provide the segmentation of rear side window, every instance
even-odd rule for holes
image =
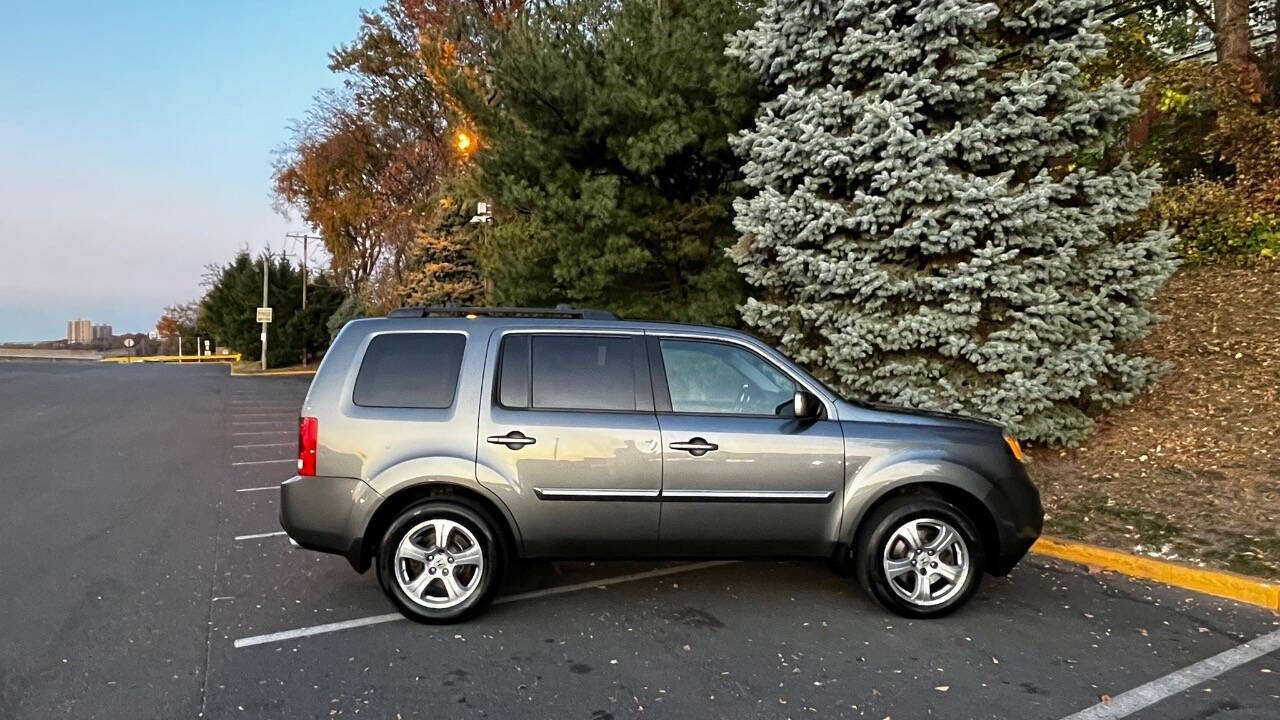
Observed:
[[[542,409],[636,411],[635,338],[595,335],[546,335],[530,337],[530,407]],[[502,399],[505,405],[508,397],[506,377],[509,359],[517,366],[520,350],[515,349],[516,358],[504,357]],[[522,388],[519,381],[513,381],[511,396],[514,401]]]
[[[510,408],[527,408],[529,404],[530,356],[530,337],[526,335],[512,335],[503,341],[500,369],[499,402],[502,406]]]
[[[355,385],[352,401],[357,405],[367,407],[442,409],[452,406],[465,344],[465,337],[455,333],[389,333],[374,337],[366,350]]]

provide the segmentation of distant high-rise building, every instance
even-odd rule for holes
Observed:
[[[110,340],[113,335],[113,329],[111,325],[107,324],[93,325],[92,335],[94,340]]]
[[[73,343],[88,343],[92,341],[93,337],[93,325],[89,320],[83,319],[78,319],[68,322],[68,326],[67,341]]]

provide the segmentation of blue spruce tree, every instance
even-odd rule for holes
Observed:
[[[1136,170],[1112,146],[1125,121],[1136,112],[1140,89],[1116,81],[1090,88],[1082,75],[1081,64],[1105,50],[1095,17],[1105,0],[767,0],[754,27],[737,34],[728,52],[744,61],[774,92],[736,142],[749,192],[734,203],[740,240],[728,252],[754,290],[742,310],[745,322],[779,341],[785,351],[852,397],[996,419],[1024,438],[1050,443],[1075,443],[1091,429],[1091,414],[1128,401],[1160,373],[1159,362],[1124,352],[1126,344],[1147,334],[1155,318],[1147,304],[1175,267],[1169,232],[1134,227],[1132,221],[1158,188],[1157,170]]]

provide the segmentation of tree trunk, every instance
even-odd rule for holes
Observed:
[[[1280,0],[1274,0],[1273,13],[1272,11],[1274,36],[1267,61],[1266,76],[1269,86],[1272,107],[1280,106]]]
[[[1249,24],[1249,0],[1215,0],[1214,6],[1215,26],[1215,45],[1220,63],[1234,65],[1249,62],[1251,34]]]
[[[1237,72],[1246,91],[1255,103],[1261,101],[1264,85],[1260,69],[1251,49],[1252,35],[1249,20],[1250,0],[1215,0],[1214,5],[1215,32],[1214,37],[1219,63]]]

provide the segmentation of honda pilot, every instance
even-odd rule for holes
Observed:
[[[971,418],[867,404],[846,400],[767,344],[749,334],[721,327],[621,320],[606,311],[560,308],[407,308],[346,324],[324,358],[306,396],[300,416],[298,474],[281,484],[281,524],[296,546],[344,556],[358,573],[373,567],[384,593],[403,615],[422,622],[452,622],[477,612],[494,596],[505,568],[520,558],[826,557],[890,611],[912,617],[935,617],[954,610],[974,594],[984,573],[1005,574],[1023,557],[1040,533],[1043,515],[1038,493],[1027,477],[1018,441],[997,425]]]

